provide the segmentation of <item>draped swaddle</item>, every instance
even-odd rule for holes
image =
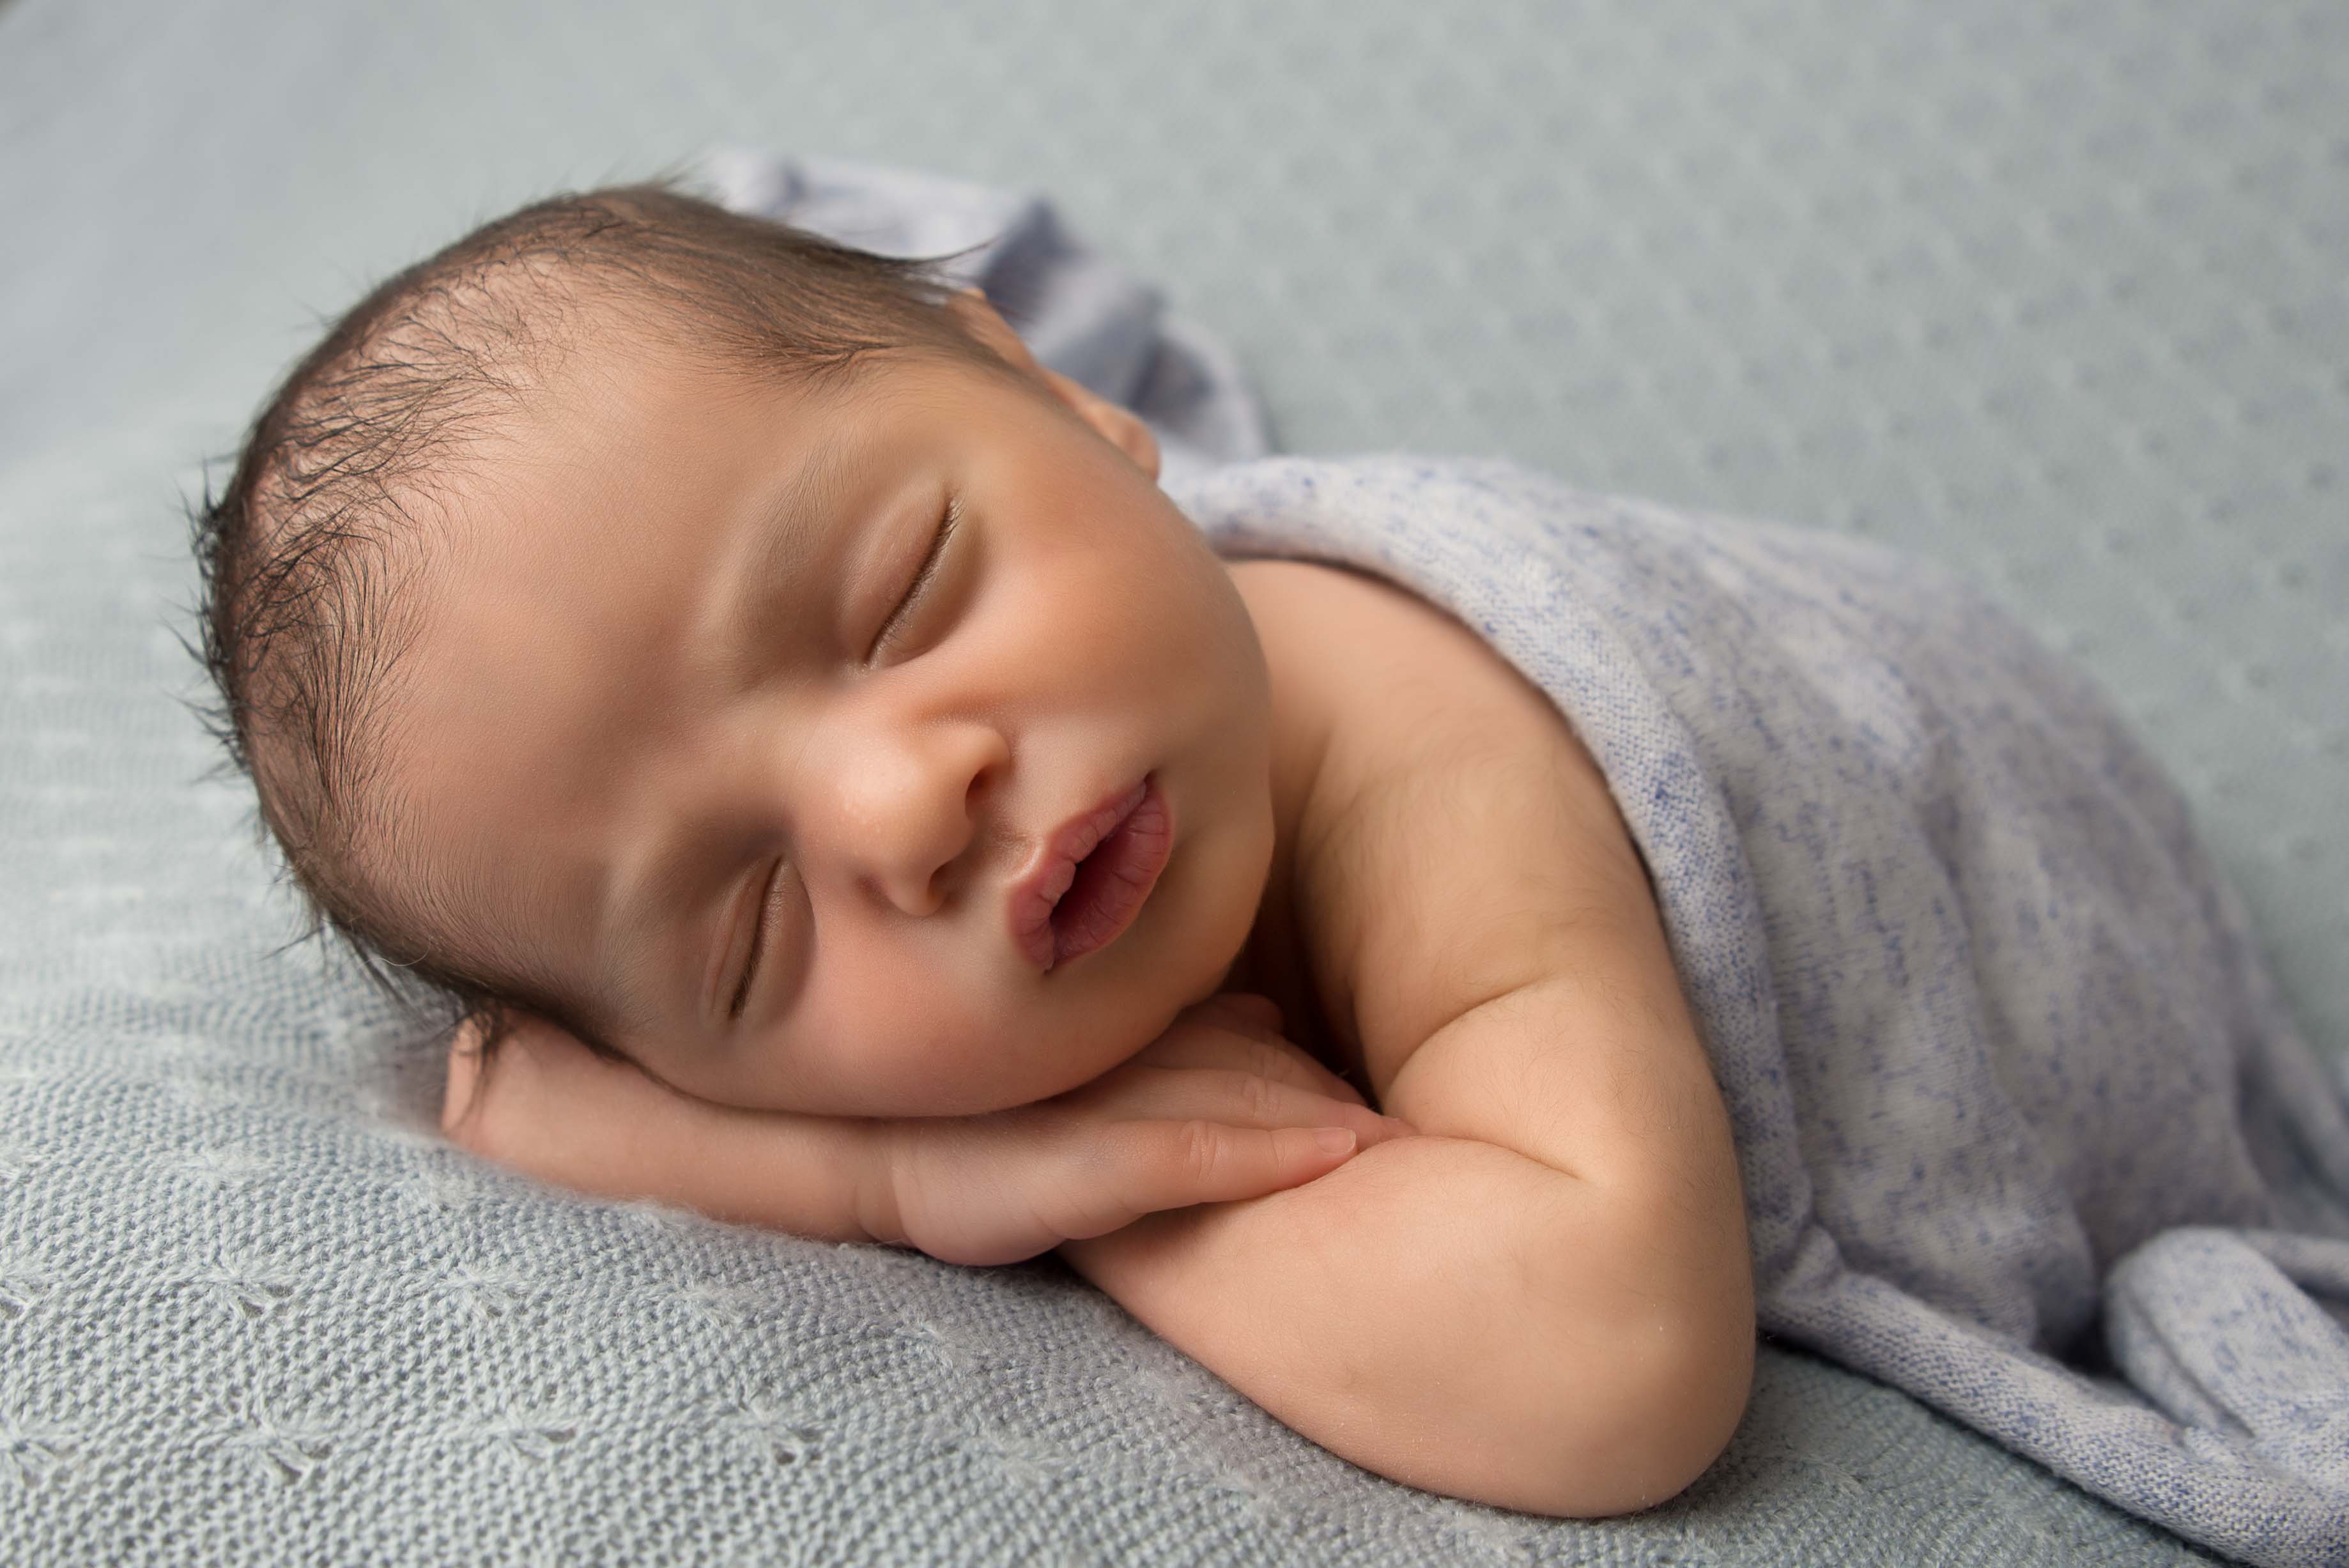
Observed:
[[[1586,495],[1502,461],[1259,459],[1170,481],[1169,490],[1225,556],[1315,559],[1375,573],[1457,616],[1550,696],[1600,765],[1652,879],[1674,959],[1735,1127],[1764,1330],[1893,1384],[2129,1511],[2215,1548],[2267,1564],[2349,1563],[2349,1122],[2342,1095],[2288,1018],[2236,899],[2195,838],[2185,802],[2087,679],[1951,573],[1860,540]]]

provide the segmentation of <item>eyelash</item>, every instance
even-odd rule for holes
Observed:
[[[762,955],[767,922],[766,906],[772,897],[774,883],[780,873],[781,864],[779,861],[771,870],[761,892],[757,912],[753,917],[752,944],[745,961],[741,975],[729,1006],[728,1014],[730,1019],[739,1019],[746,1004],[749,991]]]
[[[962,521],[959,497],[950,497],[929,551],[905,595],[877,635],[868,656],[868,663],[892,645],[909,612],[917,604],[935,583],[949,540]]]

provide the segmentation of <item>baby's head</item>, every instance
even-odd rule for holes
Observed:
[[[968,1114],[1048,1098],[1114,1067],[1217,985],[1253,927],[1272,851],[1269,682],[1252,622],[1225,566],[1155,485],[1155,445],[1135,418],[1041,367],[978,294],[947,290],[918,264],[864,255],[657,187],[542,202],[489,225],[376,289],[295,369],[255,422],[230,483],[199,518],[206,662],[222,695],[221,730],[316,921],[343,936],[377,975],[396,965],[450,994],[492,1040],[522,1008],[688,1092],[732,1105],[851,1115]],[[1048,967],[1014,935],[1015,889],[1064,824],[1147,779],[1172,816],[1173,854],[1131,925],[1107,945]]]

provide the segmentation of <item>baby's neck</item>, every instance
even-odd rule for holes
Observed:
[[[1342,1047],[1320,1004],[1321,989],[1313,972],[1310,952],[1294,921],[1294,901],[1286,883],[1270,885],[1247,944],[1217,987],[1219,991],[1248,992],[1270,997],[1283,1011],[1283,1036],[1341,1076],[1347,1076],[1349,1064],[1358,1053]],[[1355,1087],[1367,1094],[1367,1086],[1357,1082]]]
[[[1242,949],[1216,989],[1251,992],[1270,997],[1283,1010],[1285,1036],[1334,1069],[1355,1053],[1338,1047],[1320,1004],[1323,987],[1309,939],[1310,911],[1301,907],[1297,849],[1309,830],[1309,815],[1327,756],[1334,717],[1329,690],[1310,657],[1311,646],[1283,601],[1299,585],[1294,563],[1236,562],[1227,566],[1256,623],[1270,676],[1272,712],[1271,788],[1275,830],[1274,849],[1256,920]]]

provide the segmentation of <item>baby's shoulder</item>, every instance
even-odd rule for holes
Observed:
[[[1654,904],[1643,866],[1597,764],[1550,698],[1472,630],[1405,588],[1362,573],[1315,562],[1237,562],[1278,680],[1312,696],[1328,717],[1330,742],[1299,836],[1297,898],[1333,1048],[1381,1092],[1420,1041],[1472,1006],[1557,971],[1590,920],[1618,918],[1625,903]]]

